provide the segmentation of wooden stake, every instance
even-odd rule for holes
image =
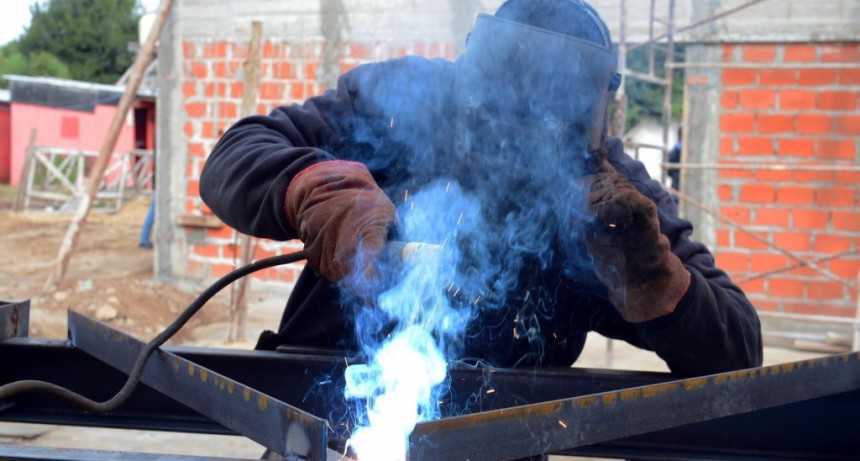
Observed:
[[[136,97],[137,91],[144,76],[145,71],[152,60],[158,39],[172,8],[174,0],[162,0],[161,6],[147,38],[135,59],[130,77],[119,103],[91,174],[87,179],[87,194],[83,196],[71,221],[61,245],[54,269],[49,276],[43,288],[44,293],[56,290],[62,281],[80,236],[80,232],[85,224],[98,190],[101,181],[128,113]]]
[[[243,97],[240,109],[240,117],[245,117],[256,114],[256,107],[261,75],[262,23],[258,21],[253,21],[251,38],[248,59],[243,65],[244,74],[243,89]],[[234,342],[243,341],[245,337],[244,333],[247,315],[246,294],[250,276],[247,276],[237,281],[237,287],[231,300],[230,311],[230,326],[228,332],[228,341]],[[256,242],[250,235],[242,235],[240,239],[242,251],[238,267],[244,266],[250,263],[253,258]]]
[[[33,167],[36,145],[37,131],[34,127],[31,132],[29,143],[25,155],[24,164],[21,172],[13,208],[14,211],[23,211],[26,200],[26,197],[29,191],[27,190],[29,182],[30,171]]]

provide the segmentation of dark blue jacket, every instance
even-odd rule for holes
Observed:
[[[419,187],[437,175],[469,170],[470,160],[451,154],[451,93],[453,66],[451,62],[410,57],[361,66],[341,77],[337,88],[302,104],[280,107],[267,116],[252,116],[239,121],[224,134],[206,162],[201,177],[201,198],[225,223],[246,234],[276,240],[297,239],[283,212],[286,189],[292,177],[311,164],[332,159],[345,159],[363,162],[389,197],[402,197],[405,190]],[[611,138],[605,143],[610,163],[640,191],[658,205],[661,231],[670,240],[672,249],[692,274],[691,286],[671,315],[639,324],[625,322],[608,300],[607,290],[590,271],[571,271],[558,256],[548,264],[524,264],[517,293],[541,298],[539,321],[543,334],[540,344],[512,335],[518,312],[514,307],[483,315],[469,328],[464,354],[503,366],[530,364],[569,366],[581,352],[587,332],[592,331],[656,352],[678,374],[704,374],[756,366],[762,362],[761,330],[756,312],[744,294],[715,263],[713,256],[703,244],[691,240],[692,224],[678,217],[676,205],[670,194],[648,175],[643,165],[624,154],[620,140]],[[306,268],[291,294],[277,333],[265,332],[257,347],[271,349],[281,344],[334,348],[354,348],[354,337],[351,307],[343,305],[338,289]],[[511,306],[523,299],[510,299]]]

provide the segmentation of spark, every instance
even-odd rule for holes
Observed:
[[[559,425],[566,429],[567,427],[567,426],[562,420],[558,420]]]
[[[451,291],[454,285],[454,284],[453,280],[448,287],[446,291],[449,292]]]
[[[445,238],[442,242],[440,246],[444,248],[448,240],[448,237],[445,237]]]
[[[463,218],[463,213],[460,213],[459,217],[458,218],[457,224],[458,226],[460,225]]]
[[[394,118],[393,116],[390,120],[390,127],[393,128],[394,124]]]
[[[458,294],[460,290],[460,288],[458,287],[454,294],[453,293],[452,298],[457,297]]]
[[[608,228],[609,227],[613,229],[617,227],[616,224],[612,223],[608,224]]]
[[[409,192],[409,191],[407,188],[404,193],[404,202],[408,202]]]
[[[450,180],[449,182],[448,180],[445,191],[447,193],[449,191],[451,184]]]
[[[486,394],[492,394],[496,392],[495,389],[488,389],[486,392]]]
[[[345,356],[343,359],[346,367],[349,367],[348,359]]]
[[[482,297],[479,295],[474,299],[473,304],[477,304],[481,301]]]

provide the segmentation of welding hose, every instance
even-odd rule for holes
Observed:
[[[266,268],[293,263],[307,259],[307,254],[303,251],[266,258],[236,269],[221,278],[211,285],[202,293],[169,325],[143,347],[123,387],[111,398],[103,402],[97,402],[56,384],[39,380],[20,380],[0,386],[0,402],[25,392],[38,392],[52,395],[88,411],[102,413],[114,410],[130,396],[136,387],[147,363],[152,354],[156,350],[173,336],[215,295],[231,283],[242,277]]]

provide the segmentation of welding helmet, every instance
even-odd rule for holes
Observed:
[[[620,76],[616,71],[616,58],[603,23],[595,17],[604,38],[602,44],[495,16],[480,14],[469,36],[464,54],[457,60],[454,88],[458,134],[457,149],[465,154],[476,152],[515,159],[536,150],[550,151],[566,159],[578,154],[587,158],[601,147],[607,126],[607,107],[609,96],[620,85]]]

